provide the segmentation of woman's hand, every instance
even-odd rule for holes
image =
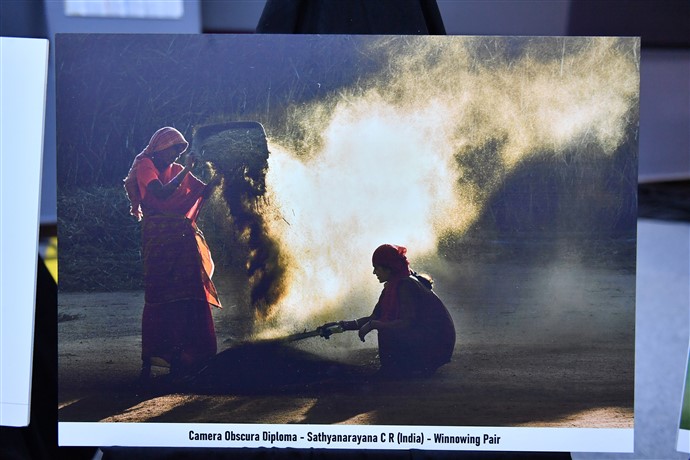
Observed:
[[[336,322],[330,322],[316,328],[320,331],[320,336],[328,340],[330,336],[335,332],[330,329],[339,324]],[[338,332],[342,332],[340,331],[335,331]]]
[[[186,169],[191,170],[193,167],[197,159],[195,154],[191,153],[188,153],[185,159],[185,165],[184,165]]]
[[[376,325],[374,324],[374,320],[366,322],[359,330],[358,333],[359,337],[362,342],[365,342],[365,336],[374,329],[376,329]]]
[[[220,174],[216,173],[215,173],[212,178],[208,181],[207,186],[208,187],[212,189],[219,185],[222,178]]]
[[[350,331],[358,330],[359,328],[356,320],[342,320],[344,321],[339,321],[338,324],[343,330]]]

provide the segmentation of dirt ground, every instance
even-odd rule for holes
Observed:
[[[633,427],[634,349],[634,273],[620,269],[585,267],[578,263],[541,264],[485,264],[468,267],[452,263],[437,272],[436,286],[455,319],[458,339],[452,361],[431,377],[402,380],[380,380],[373,375],[378,367],[374,339],[362,344],[350,333],[339,334],[327,340],[317,337],[290,344],[239,342],[236,335],[242,320],[226,299],[226,309],[215,312],[219,349],[217,357],[196,377],[172,384],[161,367],[149,386],[136,384],[140,365],[140,323],[143,304],[143,292],[85,293],[60,293],[58,302],[59,362],[59,421],[361,424],[464,426],[594,427],[623,428]]]

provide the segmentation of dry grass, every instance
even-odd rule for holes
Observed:
[[[129,203],[122,187],[93,187],[88,189],[61,190],[58,196],[58,223],[60,246],[59,256],[60,290],[73,291],[104,291],[138,289],[142,288],[142,266],[140,250],[140,226],[133,217],[129,215]]]

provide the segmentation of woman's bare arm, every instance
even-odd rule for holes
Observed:
[[[150,193],[157,198],[163,200],[171,196],[180,185],[187,174],[192,170],[195,159],[189,154],[186,159],[184,168],[175,176],[168,183],[164,184],[158,179],[152,180],[146,187],[147,193]]]
[[[410,283],[402,282],[398,287],[398,294],[400,314],[398,319],[390,321],[382,321],[372,316],[370,320],[359,328],[359,337],[363,342],[365,336],[372,330],[401,330],[410,329],[414,326],[415,314],[414,299],[412,287]]]

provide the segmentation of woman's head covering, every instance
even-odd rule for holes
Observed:
[[[378,247],[374,252],[372,256],[372,264],[375,266],[382,266],[390,269],[393,276],[407,276],[410,274],[409,263],[406,257],[407,248],[389,244],[385,244]]]
[[[157,130],[153,135],[144,150],[137,155],[134,160],[127,176],[124,180],[124,186],[129,200],[131,204],[130,209],[130,214],[137,218],[137,220],[141,220],[142,212],[140,206],[142,197],[139,188],[136,175],[137,168],[141,160],[146,157],[150,158],[153,153],[164,150],[175,145],[184,145],[184,149],[180,153],[184,152],[188,148],[189,144],[181,133],[176,129],[172,127],[164,127]]]
[[[150,156],[152,153],[164,150],[175,145],[184,145],[184,149],[180,152],[182,153],[188,148],[189,144],[181,133],[176,129],[172,127],[163,127],[156,131],[151,138],[147,146],[142,153]]]

